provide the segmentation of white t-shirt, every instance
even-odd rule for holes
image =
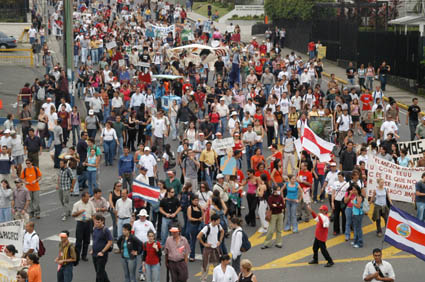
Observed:
[[[152,230],[155,234],[156,232],[154,225],[148,220],[146,220],[142,222],[141,220],[138,220],[134,222],[133,227],[134,234],[138,239],[144,243],[148,241],[148,237],[147,234],[149,230]]]
[[[218,243],[220,229],[221,231],[222,229],[221,225],[214,226],[210,223],[202,228],[201,232],[205,235],[207,235],[208,227],[209,225],[210,231],[207,238],[205,243],[206,243],[211,245],[211,248],[216,248]]]
[[[383,260],[382,263],[383,264],[378,265],[378,266],[382,273],[386,278],[391,278],[395,280],[395,274],[392,265],[388,262]],[[376,273],[376,270],[373,264],[373,262],[368,262],[365,267],[363,275],[363,279],[372,274]],[[371,282],[378,282],[378,280],[374,279],[371,280]]]
[[[398,128],[395,122],[393,121],[385,121],[381,126],[380,131],[383,131],[383,136],[384,140],[386,138],[388,133],[393,133],[393,134],[397,132],[398,130]]]
[[[328,195],[332,194],[332,190],[335,182],[338,181],[338,175],[339,171],[337,169],[335,172],[329,171],[326,176],[325,181],[326,183],[327,181],[326,191]]]
[[[297,111],[301,110],[301,105],[302,97],[300,96],[293,96],[291,99],[291,105],[295,107]]]
[[[25,254],[28,250],[33,249],[35,254],[36,252],[37,254],[39,247],[39,237],[34,230],[32,233],[25,232],[23,240],[23,251]]]
[[[227,265],[224,274],[221,265],[221,263],[214,268],[212,282],[234,282],[238,280],[238,277],[235,271],[231,265]]]
[[[165,119],[163,118],[159,119],[154,117],[152,119],[153,131],[153,135],[159,138],[163,138],[164,137],[164,133],[167,128],[165,123]]]
[[[288,114],[289,112],[289,110],[290,102],[288,98],[283,98],[280,100],[281,110],[283,114]]]
[[[337,122],[339,125],[338,130],[341,131],[345,132],[349,130],[350,128],[351,123],[352,125],[352,120],[351,116],[347,114],[348,115],[342,115],[338,117]]]
[[[153,177],[154,175],[154,166],[158,165],[157,164],[155,157],[151,154],[147,155],[142,155],[139,161],[139,165],[145,167],[147,170],[147,177]]]
[[[335,192],[335,200],[340,201],[342,201],[344,197],[346,191],[349,186],[349,185],[346,181],[340,182],[338,179],[335,183],[334,181],[333,189]]]

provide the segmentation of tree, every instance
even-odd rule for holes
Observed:
[[[314,17],[321,17],[319,18],[327,17],[333,9],[323,8],[320,9],[320,12],[314,7],[316,3],[323,2],[330,2],[330,0],[265,0],[264,8],[265,8],[266,15],[273,19],[278,19],[285,18],[283,19],[304,20],[310,20]]]

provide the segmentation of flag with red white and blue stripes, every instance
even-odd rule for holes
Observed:
[[[159,201],[160,191],[159,187],[156,187],[148,185],[137,180],[133,180],[132,189],[133,197],[142,199],[152,204],[157,204]]]
[[[397,248],[412,254],[421,259],[425,261],[425,222],[419,220],[415,217],[402,210],[395,207],[391,206],[386,229],[384,241],[388,243]]]

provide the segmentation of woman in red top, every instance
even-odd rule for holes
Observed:
[[[146,275],[146,280],[154,282],[160,281],[160,269],[161,247],[160,242],[155,241],[155,234],[152,230],[148,230],[148,242],[143,245],[143,251],[144,249],[143,258],[143,271]]]
[[[243,151],[244,150],[244,146],[242,140],[240,138],[240,134],[237,132],[235,132],[233,136],[234,140],[233,152],[234,151],[239,150],[239,151]]]
[[[214,130],[213,128],[213,132],[215,135],[218,130],[220,120],[220,116],[217,112],[215,106],[212,108],[212,112],[209,114],[210,120],[210,122],[212,123]]]
[[[266,174],[267,178],[268,185],[270,186],[271,181],[271,177],[269,172],[265,169],[265,165],[262,161],[260,164],[259,162],[257,169],[255,171],[255,176],[259,177],[263,174]]]
[[[120,90],[120,91],[124,97],[124,103],[126,108],[129,108],[129,106],[131,98],[131,91],[127,84],[125,83]]]
[[[261,111],[261,108],[257,108],[256,111],[256,113],[254,115],[254,121],[255,119],[259,121],[262,127],[264,124],[264,117]]]

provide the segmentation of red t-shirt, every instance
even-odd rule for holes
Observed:
[[[210,122],[213,123],[219,123],[219,121],[220,117],[218,113],[211,113],[209,114],[210,118]]]
[[[276,159],[280,159],[283,164],[283,157],[281,152],[279,151],[275,152],[272,156]],[[273,160],[270,164],[270,172],[272,172],[274,168],[274,162]]]
[[[313,218],[314,218],[318,217],[318,221],[316,225],[315,236],[319,241],[326,242],[327,240],[329,227],[325,228],[323,225],[323,221],[321,216],[313,211],[312,210],[312,214]],[[327,217],[327,215],[323,215],[323,214],[321,215]]]
[[[363,104],[362,105],[362,110],[364,111],[368,111],[372,109],[371,102],[372,104],[373,98],[371,94],[366,94],[366,93],[361,95],[360,100]]]
[[[298,175],[302,180],[307,182],[311,184],[313,183],[313,177],[311,172],[309,171],[300,171],[298,174]],[[300,186],[304,189],[308,189],[312,187],[310,186],[308,186],[302,183],[300,183]]]
[[[271,179],[270,173],[266,170],[261,171],[257,170],[256,169],[255,176],[259,177],[263,174],[266,174],[267,176],[267,180],[270,181]]]
[[[258,113],[254,114],[254,119],[260,120],[259,121],[262,126],[263,125],[264,119],[263,115],[261,114],[256,114]]]
[[[162,248],[161,247],[160,242],[154,241],[156,242],[151,243],[147,242],[143,247],[144,251],[147,251],[145,263],[149,265],[155,265],[159,263],[160,261],[156,251],[153,247],[153,244],[158,244],[158,249]]]

